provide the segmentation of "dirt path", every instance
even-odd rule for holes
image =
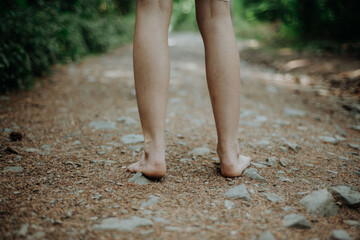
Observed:
[[[359,131],[349,127],[360,125],[360,115],[348,112],[339,105],[336,98],[315,95],[312,86],[307,85],[305,80],[297,84],[270,70],[242,62],[242,97],[239,133],[240,144],[244,155],[252,156],[254,164],[246,176],[233,179],[222,178],[218,170],[218,159],[215,153],[216,133],[205,78],[202,46],[200,37],[195,34],[177,34],[170,37],[172,68],[168,108],[166,136],[168,175],[159,182],[151,182],[146,185],[137,185],[148,181],[140,176],[135,182],[127,182],[134,174],[124,173],[124,167],[138,159],[141,153],[141,132],[135,99],[130,46],[99,57],[89,58],[78,64],[56,67],[54,73],[44,85],[32,91],[1,97],[1,177],[0,234],[2,239],[24,238],[29,239],[132,239],[139,238],[160,239],[256,239],[265,232],[269,230],[276,239],[329,239],[333,230],[343,229],[354,239],[360,239],[360,230],[356,223],[346,220],[360,220],[359,206],[349,206],[328,188],[342,184],[359,192],[359,164],[360,138]],[[335,211],[330,218],[310,214],[300,202],[302,198],[319,189],[328,189],[331,198],[325,205]],[[312,228],[302,229],[284,226],[284,217],[293,213],[305,216]],[[229,198],[223,195],[229,189],[245,183],[249,196],[245,192],[239,193],[244,199]],[[22,141],[10,141],[9,136],[12,131],[23,133]],[[335,198],[336,206],[331,202],[332,194]]]

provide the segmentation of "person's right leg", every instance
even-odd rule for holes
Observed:
[[[237,139],[240,110],[240,61],[235,37],[231,20],[229,3],[217,0],[196,0],[196,12],[198,25],[204,41],[205,49],[206,71],[207,81],[211,99],[213,111],[215,119],[218,137],[218,142],[217,151],[219,155],[222,175],[229,177],[233,177],[240,176],[245,168],[249,166],[251,158],[240,155]]]
[[[172,10],[172,0],[136,0],[136,18],[133,48],[135,86],[138,106],[145,143],[144,144],[144,154],[141,160],[129,166],[127,170],[133,172],[140,172],[149,177],[158,178],[164,176],[166,172],[165,153],[165,145],[164,138],[166,111],[168,87],[170,75],[170,69],[168,45],[168,31]]]

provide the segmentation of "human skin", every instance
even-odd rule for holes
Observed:
[[[126,169],[132,172],[141,172],[148,177],[159,178],[166,174],[165,151],[165,144],[164,137],[168,88],[170,76],[170,65],[168,45],[168,31],[172,9],[172,1],[154,0],[136,0],[136,19],[134,41],[134,66],[135,86],[138,106],[144,138],[144,153],[141,159]],[[228,177],[240,176],[245,168],[250,165],[250,158],[241,155],[237,139],[239,117],[240,113],[240,61],[231,19],[229,3],[217,0],[196,0],[196,11],[197,21],[204,43],[207,81],[215,120],[218,137],[217,151],[220,159],[221,172],[223,176]]]

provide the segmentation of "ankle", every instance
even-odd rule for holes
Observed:
[[[150,153],[150,152],[159,151],[165,151],[165,145],[164,140],[154,140],[145,138],[144,143],[144,151]]]
[[[238,153],[238,148],[239,150],[237,139],[236,141],[228,142],[219,142],[217,146],[217,152],[220,157],[222,157],[220,156],[226,157],[230,155],[231,156]]]

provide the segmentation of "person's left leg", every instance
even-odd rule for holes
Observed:
[[[250,158],[240,155],[240,151],[237,140],[240,109],[240,60],[231,20],[229,3],[225,1],[213,0],[196,0],[196,15],[199,28],[204,41],[205,49],[206,71],[207,81],[211,99],[216,125],[218,137],[218,142],[217,151],[219,155],[222,175],[229,177],[233,177],[240,176],[245,168],[249,166],[250,162]]]

